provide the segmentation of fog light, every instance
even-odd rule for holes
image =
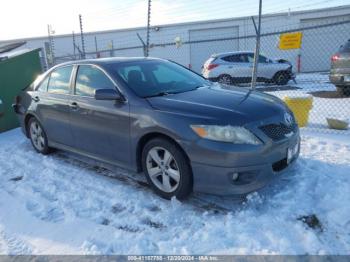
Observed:
[[[238,173],[232,173],[232,180],[235,181],[238,179],[239,175]]]

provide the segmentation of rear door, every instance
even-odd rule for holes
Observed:
[[[96,89],[116,89],[115,85],[112,81],[102,69],[93,65],[80,65],[77,69],[75,80],[74,94],[71,101],[70,116],[70,121],[76,148],[86,153],[105,160],[112,161],[117,164],[122,165],[128,164],[130,160],[129,143],[129,104],[126,102],[107,100],[95,100],[94,95]]]
[[[73,141],[72,134],[69,123],[71,88],[71,82],[73,65],[60,67],[51,72],[41,83],[33,95],[33,101],[36,105],[36,112],[45,130],[50,141],[59,143],[64,145],[71,146],[73,145]]]
[[[232,76],[235,77],[243,78],[245,80],[250,79],[252,74],[252,69],[253,63],[251,58],[251,54],[247,53],[243,53],[241,54],[237,54],[237,57],[235,58],[238,62],[235,63],[232,68],[233,73]]]

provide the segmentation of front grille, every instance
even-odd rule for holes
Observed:
[[[282,123],[278,124],[270,124],[259,127],[267,136],[275,141],[281,140],[281,139],[285,138],[285,135],[292,132],[296,130],[296,124],[292,124],[291,126],[288,126]]]

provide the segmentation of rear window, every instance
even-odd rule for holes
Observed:
[[[350,52],[350,40],[348,40],[340,49],[340,51],[346,52]]]

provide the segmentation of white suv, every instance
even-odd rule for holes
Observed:
[[[204,64],[202,73],[204,77],[212,81],[218,81],[227,84],[231,84],[243,82],[251,82],[254,57],[254,52],[230,52],[228,53],[223,53],[212,55]],[[260,82],[274,83],[278,85],[286,85],[288,81],[295,78],[295,75],[292,71],[292,67],[291,63],[283,59],[276,61],[270,59],[260,54],[258,63],[257,81]]]

